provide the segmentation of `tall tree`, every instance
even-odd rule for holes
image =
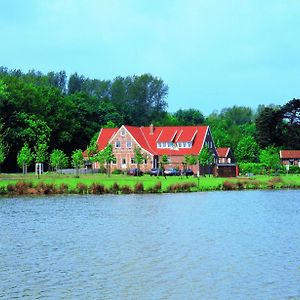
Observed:
[[[240,141],[235,152],[236,157],[239,162],[257,162],[260,150],[254,138],[250,136],[244,136]]]
[[[82,150],[78,149],[76,150],[74,150],[71,157],[72,166],[75,168],[76,172],[76,177],[80,176],[79,175],[79,170],[83,165],[84,160]]]
[[[55,168],[56,172],[57,171],[60,169],[62,173],[62,169],[67,167],[68,165],[68,158],[65,153],[61,150],[57,149],[54,149],[51,154],[50,157],[50,163],[51,167]]]
[[[199,110],[190,108],[192,109],[179,109],[174,115],[175,117],[178,121],[179,125],[198,125],[198,126],[204,123],[205,119],[204,116]]]
[[[22,168],[23,172],[23,175],[27,174],[27,169],[29,165],[30,165],[33,160],[33,154],[32,154],[30,149],[27,143],[25,143],[21,150],[19,152],[17,156],[17,162],[19,167]]]
[[[85,81],[85,78],[82,74],[81,76],[76,72],[70,76],[68,83],[68,92],[69,94],[73,94],[77,92],[81,92],[83,90],[83,86]]]
[[[272,168],[274,170],[279,168],[280,164],[279,150],[277,148],[270,146],[266,147],[268,148],[262,150],[259,157],[260,158],[260,162],[265,165],[268,170],[269,175]]]
[[[107,175],[110,176],[111,170],[111,164],[115,159],[115,157],[113,153],[112,146],[111,144],[108,144],[103,151],[103,153],[106,164]]]
[[[135,154],[134,158],[137,165],[137,175],[140,176],[140,166],[143,162],[145,158],[145,157],[142,152],[140,147],[135,147],[134,150],[134,156]]]

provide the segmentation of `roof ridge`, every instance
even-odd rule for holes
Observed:
[[[140,130],[142,135],[145,140],[147,145],[149,148],[153,153],[153,154],[157,154],[156,153],[151,147],[143,131],[141,127],[139,127]]]

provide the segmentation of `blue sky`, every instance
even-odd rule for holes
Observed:
[[[213,111],[236,105],[243,105],[256,108],[258,104],[284,104],[291,99],[300,97],[300,0],[294,0],[184,0],[179,1],[173,0],[106,0],[0,0],[0,64],[9,68],[19,68],[25,71],[35,69],[44,72],[65,70],[69,74],[77,72],[91,78],[104,79],[112,79],[119,75],[123,76],[147,73],[162,78],[169,87],[168,111],[173,112],[181,108],[197,108],[207,115]]]

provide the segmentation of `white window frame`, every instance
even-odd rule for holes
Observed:
[[[128,141],[126,141],[126,148],[132,148],[132,141],[130,140]]]

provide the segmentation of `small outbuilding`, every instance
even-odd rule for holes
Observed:
[[[284,165],[295,165],[300,167],[300,150],[280,150],[280,156],[281,164]]]

